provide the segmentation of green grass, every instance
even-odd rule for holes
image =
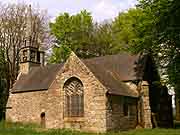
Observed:
[[[32,124],[28,124],[14,123],[7,122],[5,123],[1,122],[0,125],[0,135],[180,135],[180,129],[142,129],[127,131],[119,132],[115,133],[111,132],[104,134],[87,133],[83,132],[74,131],[62,129],[57,129],[45,130],[40,128],[36,125]]]

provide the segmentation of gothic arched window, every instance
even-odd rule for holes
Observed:
[[[79,117],[83,116],[84,112],[84,93],[83,86],[82,82],[77,78],[73,77],[69,79],[65,82],[65,83],[63,88],[65,92],[65,104],[64,113],[65,117]]]

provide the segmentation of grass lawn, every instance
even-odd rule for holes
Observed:
[[[0,126],[0,135],[97,135],[93,133],[87,133],[74,131],[66,130],[56,130],[58,129],[50,130],[44,130],[39,128],[35,125],[31,124],[27,124],[13,123],[2,123],[1,121]],[[180,135],[180,129],[138,129],[140,130],[123,131],[124,132],[113,133],[97,134],[100,135]]]

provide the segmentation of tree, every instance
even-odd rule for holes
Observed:
[[[29,6],[23,3],[22,4],[18,3],[20,4],[6,4],[0,5],[0,71],[1,75],[0,80],[0,87],[1,91],[0,99],[2,104],[1,108],[5,108],[5,106],[9,92],[9,90],[13,85],[15,81],[18,74],[19,66],[19,52],[22,47],[28,45],[32,46],[46,48],[45,44],[48,44],[51,40],[50,36],[48,34],[48,25],[47,20],[48,18],[46,13],[41,11],[37,9],[36,10]],[[4,87],[3,81],[1,80],[5,80],[6,84],[6,87]]]
[[[113,25],[113,32],[115,36],[116,40],[115,38],[116,44],[125,51],[126,51],[137,54],[137,53],[145,51],[149,51],[154,50],[154,42],[153,37],[154,39],[155,28],[154,28],[156,20],[155,16],[150,12],[148,11],[151,9],[147,9],[147,11],[146,11],[139,7],[135,7],[137,8],[130,9],[126,12],[120,13],[115,19],[112,25]]]
[[[154,44],[153,45],[153,50],[157,55],[158,60],[155,62],[159,61],[159,66],[160,68],[166,84],[169,84],[174,87],[176,100],[176,120],[180,120],[179,110],[180,104],[180,37],[180,32],[179,30],[180,26],[180,22],[178,18],[180,17],[180,1],[176,0],[139,0],[140,3],[139,6],[145,13],[146,11],[146,15],[150,15],[149,14],[153,15],[155,19],[153,27],[152,26],[153,31],[152,35]]]
[[[113,29],[113,33],[117,46],[121,48],[126,51],[134,53],[144,52],[145,51],[151,53],[154,57],[157,63],[162,75],[166,75],[166,78],[163,77],[165,83],[171,84],[175,87],[180,87],[174,85],[180,84],[178,81],[180,80],[179,76],[180,71],[179,64],[178,60],[180,52],[179,45],[180,39],[178,38],[180,34],[178,29],[180,24],[178,18],[180,12],[179,8],[180,4],[177,0],[139,0],[139,4],[136,8],[128,10],[127,12],[121,13],[115,19],[112,25]]]
[[[135,8],[131,9],[126,12],[123,12],[118,15],[113,22],[102,24],[93,24],[91,15],[83,11],[76,15],[71,16],[67,13],[62,14],[56,19],[55,23],[51,23],[51,28],[52,34],[57,38],[56,45],[53,49],[53,54],[50,60],[55,63],[65,61],[69,54],[69,51],[72,50],[81,58],[87,58],[97,56],[101,56],[109,54],[114,54],[118,53],[122,51],[127,51],[136,54],[142,52],[146,52],[151,53],[155,60],[161,72],[161,75],[167,76],[162,78],[164,82],[173,85],[176,89],[179,88],[178,84],[180,84],[179,80],[180,66],[179,61],[180,49],[180,36],[179,27],[180,23],[178,18],[180,14],[180,2],[177,0],[139,0],[139,4]],[[179,89],[175,92],[178,93]],[[88,26],[86,27],[80,27],[82,26]]]
[[[55,63],[64,62],[67,58],[68,57],[71,50],[75,52],[80,58],[89,58],[99,56],[101,56],[114,53],[114,47],[112,43],[112,31],[111,24],[106,22],[101,24],[97,24],[97,23],[93,24],[91,14],[85,10],[84,10],[79,13],[75,15],[70,16],[68,13],[64,13],[57,17],[54,23],[50,23],[51,33],[55,36],[56,40],[55,44],[52,50],[52,55],[50,58],[49,62],[51,63]]]
[[[161,70],[162,68],[164,72],[167,76],[167,83],[170,83],[175,89],[177,98],[178,97],[180,97],[180,85],[179,87],[180,81],[179,83],[180,77],[180,64],[179,60],[180,56],[180,32],[179,30],[180,26],[180,22],[178,18],[180,17],[180,2],[177,0],[140,0],[140,4],[139,7],[143,9],[144,12],[146,12],[146,15],[153,14],[155,19],[153,27],[154,30],[152,34],[153,36],[153,43],[154,41],[153,49],[157,51],[156,52],[160,54],[159,59],[159,63]]]
[[[4,57],[7,62],[8,62],[10,74],[10,85],[12,86],[16,78],[18,73],[19,57],[19,52],[21,47],[25,46],[28,41],[31,47],[32,46],[40,47],[44,47],[43,45],[45,44],[48,38],[47,37],[48,33],[47,28],[47,19],[46,15],[42,13],[38,10],[32,10],[32,8],[27,5],[23,4],[17,4],[19,5],[12,4],[8,4],[6,5],[1,5],[0,10],[1,10],[0,15],[0,46],[2,50],[4,53]]]
[[[82,11],[76,15],[72,15],[71,17],[68,13],[59,14],[61,15],[57,17],[55,21],[55,23],[50,23],[51,32],[56,38],[55,46],[53,48],[53,54],[51,58],[50,57],[50,62],[55,63],[61,62],[65,61],[68,56],[70,52],[70,50],[73,50],[77,55],[81,55],[83,51],[84,48],[86,48],[86,43],[88,43],[90,35],[89,31],[91,31],[93,27],[92,18],[90,14],[90,13],[85,10]],[[56,57],[59,56],[61,57]]]
[[[102,56],[112,54],[118,53],[117,52],[113,43],[113,37],[112,28],[112,24],[109,22],[105,22],[100,24],[95,24],[94,27],[92,34],[92,38],[91,43],[94,45],[88,50],[92,53],[90,54],[94,54],[93,58],[95,55],[96,57],[98,56]]]
[[[7,82],[9,78],[7,75],[9,72],[8,66],[7,63],[4,58],[4,54],[1,48],[0,51],[0,76],[1,74],[0,79],[0,122],[3,118],[4,114],[4,109],[6,105],[6,102],[8,97]]]

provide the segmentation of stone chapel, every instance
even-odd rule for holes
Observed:
[[[29,46],[27,46],[21,49],[20,57],[21,59],[20,68],[20,72],[16,82],[11,90],[7,106],[9,108],[6,113],[6,119],[15,122],[28,122],[40,124],[42,127],[49,128],[67,128],[85,131],[96,132],[100,132],[124,130],[140,127],[144,128],[161,127],[170,127],[172,110],[167,105],[171,106],[171,99],[167,93],[167,90],[154,84],[160,80],[153,61],[149,55],[133,55],[122,53],[124,54],[111,55],[87,59],[80,59],[72,52],[71,54],[65,63],[48,65],[44,66],[44,53],[37,48]],[[164,94],[166,98],[162,98]]]
[[[44,52],[39,50],[39,47],[32,45],[30,38],[31,37],[32,23],[28,23],[26,38],[27,36],[26,45],[20,49],[20,57],[19,74],[13,87],[10,91],[7,106],[6,119],[15,122],[27,122],[36,123],[45,128],[67,128],[84,131],[97,132],[101,132],[125,130],[137,128],[168,127],[172,127],[172,115],[171,98],[168,94],[167,88],[161,85],[159,75],[154,62],[151,56],[147,54],[132,55],[125,53],[92,58],[90,59],[81,59],[72,52],[66,62],[57,64],[48,65],[44,65]]]

